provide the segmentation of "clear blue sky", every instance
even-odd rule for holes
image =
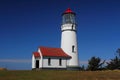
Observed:
[[[31,60],[32,52],[37,51],[37,48],[40,46],[56,47],[60,47],[61,37],[61,33],[60,29],[62,20],[61,14],[69,7],[77,14],[76,18],[77,18],[78,29],[77,33],[78,37],[78,43],[79,57],[81,64],[85,64],[84,63],[93,56],[99,57],[103,59],[108,60],[114,57],[115,52],[117,48],[120,48],[120,1],[118,0],[0,0],[0,67],[5,67],[9,69],[31,69]]]

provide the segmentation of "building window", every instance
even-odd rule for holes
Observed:
[[[51,63],[51,58],[48,58],[48,64],[50,67]]]
[[[75,46],[73,44],[72,48],[72,52],[75,52]]]
[[[62,66],[62,59],[59,59],[59,66]]]

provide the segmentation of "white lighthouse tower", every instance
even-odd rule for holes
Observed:
[[[61,38],[61,47],[65,53],[66,53],[71,56],[71,59],[69,60],[67,60],[67,65],[68,69],[79,69],[79,65],[78,54],[77,39],[77,37],[76,30],[77,32],[76,27],[77,26],[76,23],[75,18],[76,14],[69,8],[62,14],[62,24],[61,29],[62,33]]]

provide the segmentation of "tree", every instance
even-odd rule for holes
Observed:
[[[120,49],[119,47],[116,51],[118,57],[120,60]]]
[[[85,71],[85,66],[83,64],[81,67],[80,65],[80,70],[83,71]]]
[[[116,69],[120,69],[120,57],[119,59],[117,55],[114,59],[111,59],[108,63],[107,61],[107,65],[106,68],[112,70]]]
[[[105,61],[101,62],[101,59],[98,57],[93,57],[89,60],[88,61],[88,65],[87,70],[89,70],[93,71],[100,70],[102,69],[102,65],[103,65]]]

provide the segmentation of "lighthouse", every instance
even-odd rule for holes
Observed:
[[[56,69],[71,70],[78,70],[79,68],[78,50],[77,43],[77,33],[76,35],[77,30],[76,27],[77,27],[75,19],[76,14],[69,8],[62,14],[62,18],[61,33],[62,31],[61,38],[61,48],[49,47],[42,46],[38,47],[38,50],[32,53],[32,69],[34,70],[49,69]]]
[[[77,33],[76,35],[77,30],[76,26],[77,27],[75,19],[76,15],[69,7],[62,15],[62,19],[61,32],[62,32],[61,35],[61,46],[62,50],[70,56],[71,56],[71,59],[67,60],[67,65],[68,69],[79,69],[79,66],[78,53],[77,38]]]

